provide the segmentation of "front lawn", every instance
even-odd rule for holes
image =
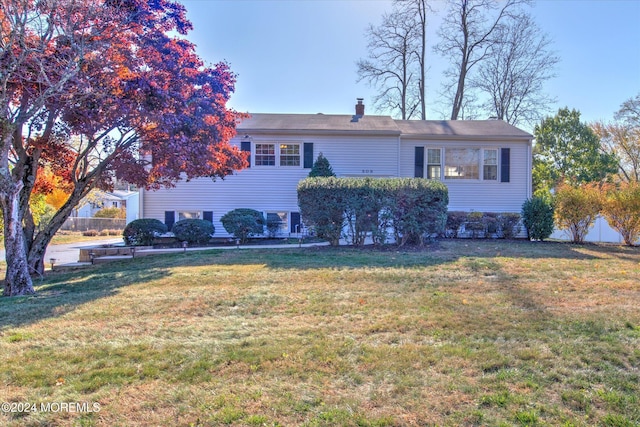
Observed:
[[[0,299],[0,402],[44,404],[49,412],[0,413],[0,425],[199,426],[342,426],[509,425],[636,426],[640,423],[640,249],[603,245],[460,240],[439,242],[423,250],[329,248],[218,250],[142,258],[69,273],[53,272],[38,284],[38,297]],[[88,403],[65,410],[60,402]]]

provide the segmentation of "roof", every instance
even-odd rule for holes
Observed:
[[[257,113],[242,121],[237,127],[238,133],[254,131],[296,133],[370,133],[399,135],[401,133],[390,116],[381,116],[367,115],[359,117],[348,115],[302,114],[271,114]]]
[[[502,120],[444,120],[440,121],[424,120],[397,120],[395,121],[403,136],[418,136],[422,137],[426,136],[449,137],[489,137],[527,139],[533,138],[532,135],[516,127],[509,124]]]
[[[366,115],[362,116],[317,114],[284,114],[256,113],[245,119],[238,125],[237,130],[239,137],[244,133],[258,132],[265,133],[296,133],[300,134],[323,133],[341,133],[391,135],[407,137],[432,138],[460,138],[525,139],[530,140],[534,136],[501,120],[457,120],[453,121],[415,120],[395,120],[388,116]]]

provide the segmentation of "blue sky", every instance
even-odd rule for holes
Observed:
[[[368,115],[375,113],[370,104],[375,92],[363,82],[357,83],[355,62],[367,54],[364,32],[368,24],[378,25],[383,12],[391,10],[391,1],[376,0],[182,0],[195,29],[187,37],[197,45],[197,52],[209,64],[225,60],[238,75],[235,93],[230,103],[231,108],[246,112],[352,114],[357,97],[364,97]],[[565,106],[578,109],[582,114],[583,121],[610,120],[623,101],[640,93],[640,0],[538,0],[531,10],[538,24],[553,40],[553,47],[561,59],[556,71],[557,76],[548,82],[546,92],[557,99],[552,111]],[[435,105],[443,77],[441,73],[446,65],[441,57],[429,50],[428,63],[430,67],[427,85],[428,119],[442,119],[441,107]],[[436,15],[430,27],[432,45],[437,41],[435,34],[441,20]],[[434,1],[434,7],[444,11],[444,1]]]

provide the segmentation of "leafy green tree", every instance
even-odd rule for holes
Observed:
[[[327,158],[322,155],[324,154],[319,153],[318,157],[314,163],[311,170],[308,175],[308,177],[335,177],[336,175],[333,170]]]
[[[559,110],[556,116],[543,119],[541,123],[535,127],[534,133],[536,141],[533,156],[534,163],[533,176],[536,192],[547,189],[554,189],[558,184],[565,183],[576,185],[592,182],[603,182],[618,170],[618,163],[615,155],[602,151],[599,138],[588,125],[580,122],[580,112],[574,109],[570,110],[566,107]]]

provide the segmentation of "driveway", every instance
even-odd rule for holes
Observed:
[[[49,245],[44,258],[47,269],[50,265],[49,260],[55,257],[57,265],[74,263],[78,262],[80,248],[89,247],[106,244],[122,243],[123,242],[122,238],[112,238],[108,239],[105,239],[67,244]],[[0,259],[5,259],[5,251],[3,247],[0,251]]]

